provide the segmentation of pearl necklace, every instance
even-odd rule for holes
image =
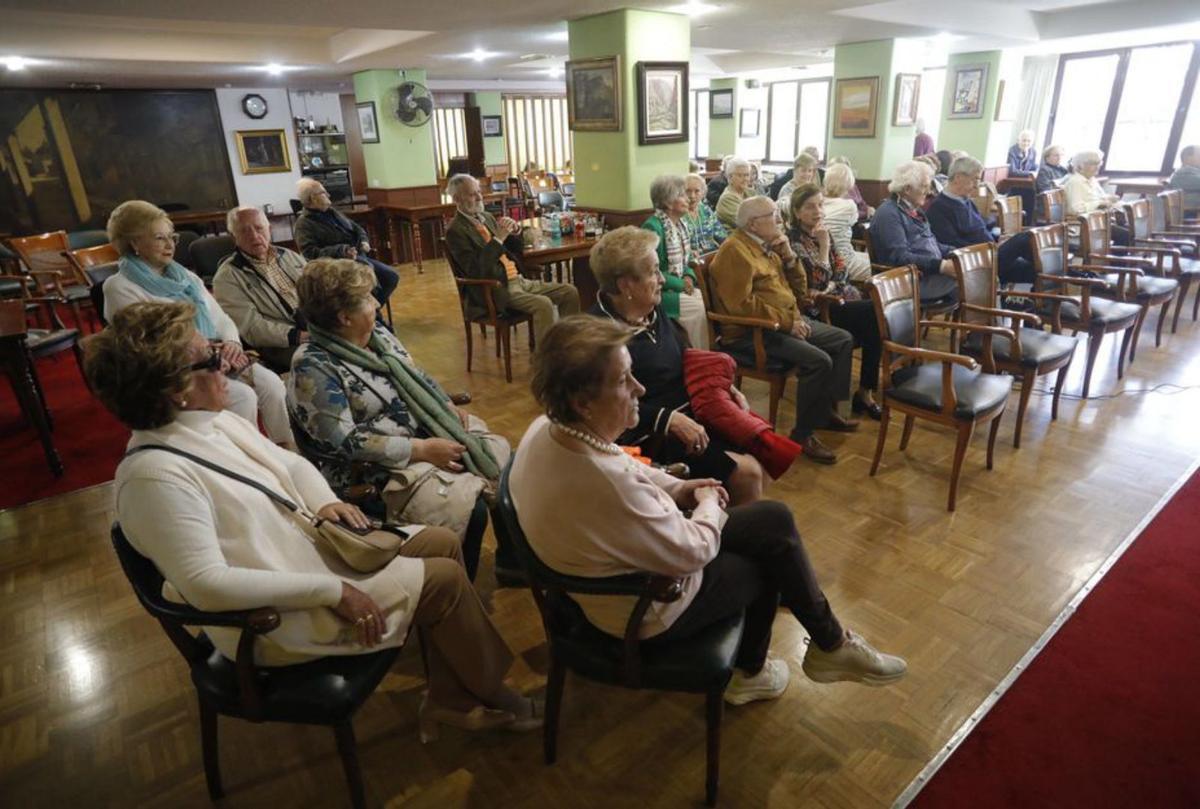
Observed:
[[[590,433],[570,427],[558,422],[551,422],[555,427],[565,434],[603,453],[613,455],[625,455],[624,451],[615,443],[603,441]]]

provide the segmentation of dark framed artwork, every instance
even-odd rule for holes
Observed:
[[[734,93],[733,89],[718,89],[709,91],[709,103],[710,107],[709,114],[710,119],[715,118],[732,118],[734,114]]]
[[[739,129],[739,136],[745,138],[751,138],[758,137],[760,133],[761,115],[761,111],[757,109],[744,108],[740,110]]]
[[[983,114],[988,74],[988,63],[957,65],[951,78],[953,91],[951,98],[951,105],[947,118],[954,119],[981,118]]]
[[[848,138],[860,137],[865,138],[875,138],[879,83],[879,76],[842,79],[837,79],[835,87],[833,137]]]
[[[481,116],[482,128],[482,133],[484,137],[499,137],[503,135],[502,124],[502,116],[498,115],[485,115]]]
[[[374,100],[355,104],[357,113],[362,143],[367,144],[380,143],[380,138],[375,104]]]
[[[637,62],[638,115],[638,136],[640,145],[684,142],[688,140],[688,62]]]
[[[920,74],[900,73],[896,76],[892,126],[911,126],[915,124],[917,116],[921,78]]]
[[[577,131],[622,131],[622,105],[619,55],[566,62],[566,76],[568,119],[569,130]]]
[[[291,172],[291,160],[284,129],[273,130],[241,130],[235,132],[236,141],[243,175],[257,174]]]

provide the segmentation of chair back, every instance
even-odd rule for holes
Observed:
[[[104,295],[103,290],[104,282],[119,271],[119,264],[116,260],[108,263],[88,267],[84,272],[87,278],[90,288],[89,292],[93,306],[102,325],[108,325],[104,315]]]
[[[992,188],[986,183],[980,183],[971,198],[972,202],[986,223],[992,215],[994,201],[996,196]]]
[[[27,311],[24,301],[17,299],[0,301],[0,337],[10,337],[27,334],[28,330],[28,322],[26,316]]]
[[[909,265],[888,270],[873,276],[867,283],[877,318],[881,339],[912,347],[919,347],[920,336],[917,324],[920,320],[920,298],[917,292],[919,286],[916,267]]]
[[[206,285],[210,285],[221,262],[235,250],[235,241],[231,235],[224,234],[213,236],[206,236],[198,238],[189,245],[189,254],[193,271],[202,278]]]
[[[1032,238],[1032,256],[1036,272],[1040,275],[1063,277],[1067,275],[1068,260],[1066,226],[1062,223],[1034,228],[1029,231]],[[1047,283],[1056,288],[1060,286],[1040,278],[1034,287],[1040,289]]]
[[[35,235],[20,237],[13,237],[9,239],[10,246],[18,255],[28,269],[61,269],[62,263],[58,259],[64,252],[71,249],[66,230],[59,230]],[[56,266],[43,266],[48,259],[53,261]],[[49,254],[49,257],[41,256],[33,257],[38,254]]]
[[[1180,189],[1163,190],[1159,195],[1164,199],[1168,230],[1184,223],[1185,216],[1184,205],[1184,191]]]
[[[1043,224],[1056,224],[1065,222],[1065,212],[1066,208],[1065,191],[1060,188],[1054,188],[1038,194],[1038,221]]]
[[[558,191],[539,191],[537,197],[539,207],[544,211],[561,211],[565,210],[565,201],[562,193]]]
[[[1089,261],[1089,257],[1096,255],[1104,255],[1109,253],[1110,243],[1109,218],[1109,211],[1099,209],[1085,214],[1079,217],[1080,233],[1078,254],[1085,264]]]
[[[988,242],[954,250],[950,256],[954,264],[958,283],[960,303],[992,308],[996,307],[996,244]],[[992,317],[987,314],[960,307],[958,313],[962,322],[992,325]]]
[[[1152,223],[1151,199],[1141,198],[1125,204],[1126,218],[1132,237],[1136,241],[1152,239],[1153,221]]]
[[[1013,195],[1011,196],[1000,196],[995,199],[994,204],[1001,233],[1005,235],[1012,235],[1020,232],[1023,225],[1023,205],[1020,196]]]
[[[1169,191],[1161,191],[1151,198],[1151,215],[1152,229],[1155,233],[1170,230],[1170,214]]]
[[[303,206],[302,202],[298,199],[293,198],[289,200],[289,204],[293,215],[299,215],[303,210]]]
[[[175,260],[180,264],[190,270],[195,271],[193,265],[190,247],[197,239],[201,238],[201,234],[191,230],[178,230],[179,241],[176,246],[175,255]]]
[[[81,279],[90,286],[92,283],[87,272],[88,269],[99,265],[110,264],[118,261],[120,257],[116,249],[112,244],[107,243],[98,246],[67,251],[63,253]]]
[[[697,264],[693,267],[697,280],[697,286],[701,294],[706,312],[717,312],[714,308],[715,294],[709,285],[709,270],[712,259],[716,256],[716,251],[698,256]],[[710,347],[719,345],[721,337],[720,324],[710,318],[706,318]]]

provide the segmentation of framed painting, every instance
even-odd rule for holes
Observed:
[[[867,138],[875,138],[879,83],[879,76],[842,79],[836,81],[835,91],[833,137],[850,138],[858,137]]]
[[[745,138],[751,138],[758,137],[760,133],[761,115],[761,110],[745,108],[740,110],[739,129],[739,136]]]
[[[734,102],[733,97],[734,91],[731,89],[723,89],[711,90],[709,96],[709,103],[710,107],[709,114],[709,118],[732,118],[733,114]]]
[[[357,112],[362,143],[379,143],[380,139],[375,104],[374,100],[355,104]]]
[[[622,131],[621,111],[622,105],[620,74],[620,57],[615,55],[592,59],[566,62],[566,76],[568,119],[569,130],[577,131]]]
[[[684,142],[688,140],[688,62],[637,62],[638,101],[638,133],[640,145]]]
[[[485,115],[481,116],[482,128],[482,133],[484,137],[499,137],[503,135],[502,124],[502,116],[498,115]]]
[[[241,130],[234,132],[239,155],[242,173],[247,175],[254,174],[291,172],[291,160],[284,129],[273,130]]]
[[[953,92],[950,101],[950,108],[947,118],[956,119],[981,118],[983,114],[988,73],[988,63],[958,65],[954,69],[951,78]]]
[[[892,126],[910,126],[915,124],[917,116],[921,75],[917,74],[899,73],[896,78]]]
[[[998,83],[997,97],[994,118],[998,122],[1006,122],[1015,120],[1017,111],[1017,103],[1020,92],[1020,82],[1001,79]]]

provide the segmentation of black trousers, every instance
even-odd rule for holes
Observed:
[[[1019,283],[1033,284],[1036,279],[1036,270],[1033,258],[1033,237],[1029,232],[1020,232],[1010,237],[997,247],[997,272],[1000,283],[1004,285]]]
[[[878,387],[880,365],[882,352],[881,339],[873,304],[870,300],[847,301],[843,306],[831,307],[830,318],[832,325],[851,333],[855,343],[862,348],[862,354],[859,379],[859,387],[873,390]]]
[[[746,623],[736,662],[738,668],[750,674],[759,673],[766,661],[774,618],[779,604],[789,609],[821,649],[828,650],[840,645],[844,632],[819,586],[788,506],[775,501],[761,500],[730,509],[721,537],[721,551],[705,568],[701,587],[687,608],[666,631],[650,639],[647,643],[683,640],[696,634],[717,621],[745,609]]]

